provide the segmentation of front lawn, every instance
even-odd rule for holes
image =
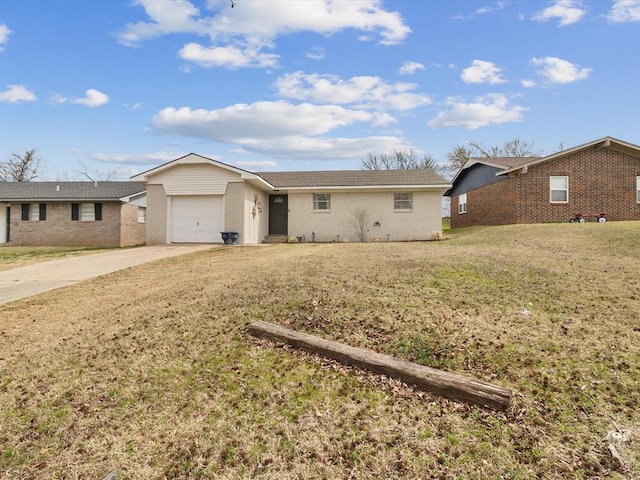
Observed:
[[[101,478],[118,470],[120,479],[255,478],[271,479],[328,478],[549,479],[636,478],[640,473],[640,222],[453,228],[442,242],[310,244],[218,248],[127,269],[0,307],[0,477],[4,479],[51,478]],[[389,379],[249,337],[245,326],[258,319],[486,381],[514,390],[513,402],[507,412],[495,412],[440,398]],[[622,465],[611,457],[607,432],[631,430],[634,442],[620,446]]]

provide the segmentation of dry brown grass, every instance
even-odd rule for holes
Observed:
[[[420,243],[332,244],[277,245],[269,248],[221,248],[143,265],[0,307],[0,477],[5,479],[52,478],[103,478],[107,473],[122,468],[121,479],[254,478],[274,479],[303,478],[436,478],[449,479],[522,478],[633,478],[640,470],[640,392],[640,222],[521,226],[465,229],[449,233],[448,241]],[[463,373],[513,389],[517,393],[508,413],[497,413],[438,398],[395,382],[248,337],[244,327],[255,320],[267,321],[440,368]],[[635,430],[635,442],[624,451],[626,467],[614,463],[602,438],[617,426]]]
[[[0,246],[0,271],[3,271],[46,261],[64,258],[63,257],[91,254],[108,250],[106,249],[93,248],[85,247],[50,247],[46,246],[40,247],[10,246],[11,247]]]

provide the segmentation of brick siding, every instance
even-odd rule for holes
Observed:
[[[288,227],[290,235],[303,236],[309,241],[314,233],[317,242],[331,242],[337,240],[338,234],[342,240],[358,241],[359,232],[355,215],[356,209],[361,208],[366,215],[365,230],[366,241],[371,241],[378,237],[384,240],[399,241],[428,240],[434,232],[440,232],[442,228],[442,195],[440,191],[426,192],[413,192],[413,209],[409,211],[394,211],[394,191],[388,192],[331,192],[331,210],[327,212],[313,211],[313,193],[292,193],[288,194],[289,208]]]
[[[147,195],[146,241],[147,245],[162,244],[167,244],[167,198],[163,185],[149,184],[146,189]]]
[[[520,223],[566,222],[577,213],[584,214],[606,212],[608,220],[640,220],[640,205],[637,201],[636,177],[640,174],[640,159],[609,148],[589,148],[561,158],[529,167],[527,173],[511,176],[502,181],[467,191],[467,214],[458,214],[458,197],[452,197],[451,224],[453,228],[475,225],[494,225]],[[568,204],[550,203],[550,176],[567,176],[569,180]]]
[[[10,243],[14,245],[37,246],[75,246],[98,247],[113,247],[124,246],[121,242],[121,213],[123,205],[119,203],[102,202],[102,221],[71,221],[71,203],[47,203],[46,219],[35,221],[21,219],[21,203],[11,203],[10,226]],[[126,245],[144,243],[142,233],[145,224],[137,225],[137,207],[135,207],[135,227],[132,223],[125,226],[128,231],[125,241],[135,241]]]
[[[245,186],[243,182],[229,182],[227,186],[224,198],[224,227],[225,231],[234,231],[239,233],[238,243],[242,244],[245,243],[244,221],[245,209]]]
[[[145,223],[139,223],[138,216],[139,207],[131,204],[125,204],[121,206],[120,219],[120,247],[142,245],[146,243],[146,227]]]

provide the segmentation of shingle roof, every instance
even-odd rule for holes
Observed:
[[[259,173],[258,175],[276,188],[334,187],[365,187],[388,186],[446,186],[450,183],[441,176],[430,170],[416,169],[414,170],[364,170],[279,172]]]
[[[114,201],[138,193],[142,192],[146,189],[146,185],[142,183],[126,181],[99,181],[95,182],[0,182],[0,201],[38,200],[45,201],[77,201],[81,200],[100,201]]]
[[[481,163],[499,167],[507,168],[511,168],[531,162],[537,160],[542,157],[535,156],[533,157],[493,157],[469,158],[469,164]]]
[[[539,157],[531,159],[527,162],[513,166],[508,166],[502,171],[497,174],[502,175],[507,174],[512,171],[525,166],[533,166],[542,163],[552,161],[579,151],[594,148],[611,148],[631,156],[640,157],[640,146],[611,137],[606,137],[571,148],[543,157]]]

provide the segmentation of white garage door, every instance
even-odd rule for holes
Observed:
[[[171,241],[178,243],[221,243],[220,233],[223,229],[223,200],[221,195],[204,195],[202,196],[172,196],[171,226],[172,232]]]

